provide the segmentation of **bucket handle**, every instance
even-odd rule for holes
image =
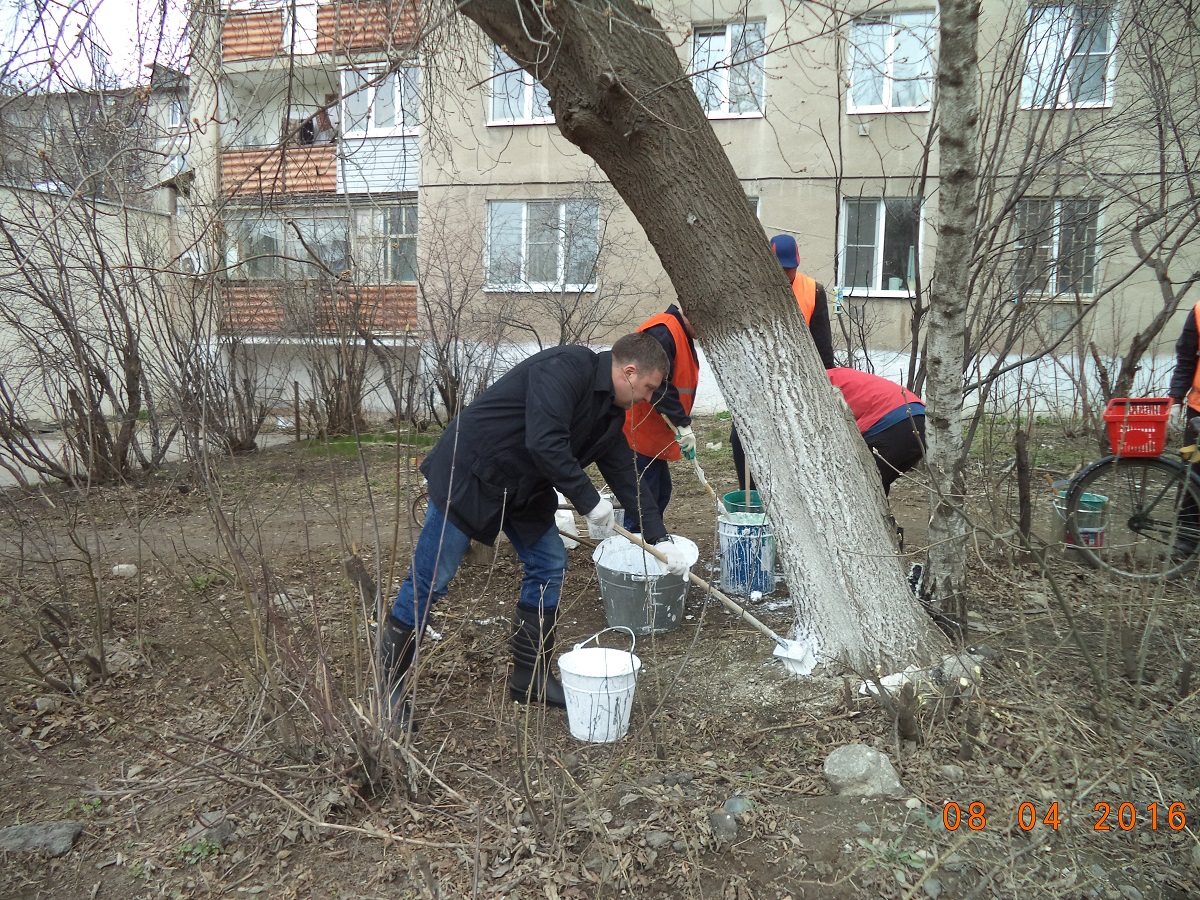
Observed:
[[[600,636],[606,632],[611,631],[623,631],[629,634],[631,641],[631,646],[629,652],[632,655],[636,647],[636,635],[633,630],[625,626],[611,626],[601,630],[592,636],[574,645],[574,649],[580,649],[587,643],[591,641],[597,641]]]

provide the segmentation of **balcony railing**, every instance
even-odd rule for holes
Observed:
[[[316,337],[342,335],[353,338],[365,331],[377,336],[402,334],[416,330],[416,284],[367,285],[267,282],[231,282],[224,285],[225,315],[221,326],[222,333],[245,336],[270,335],[285,337]]]
[[[285,193],[334,193],[337,187],[337,170],[336,147],[333,143],[308,145],[289,145],[284,147],[225,150],[222,155],[221,188],[225,196],[254,195],[273,195]]]
[[[301,26],[293,37],[285,9],[231,12],[225,18],[222,29],[222,58],[226,63],[244,60],[268,59],[285,55],[294,46],[309,50],[315,45],[316,52],[324,54],[344,54],[363,51],[379,51],[411,48],[416,36],[417,3],[399,3],[394,0],[338,0],[317,5],[315,42],[313,33]]]

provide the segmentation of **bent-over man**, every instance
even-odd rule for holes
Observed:
[[[669,560],[668,568],[677,574],[686,570],[686,561],[669,541],[654,502],[640,503],[633,454],[622,433],[626,410],[651,396],[669,371],[662,347],[650,336],[639,332],[620,338],[610,351],[597,353],[583,346],[558,346],[529,357],[500,378],[452,421],[420,468],[429,484],[429,511],[413,552],[410,570],[381,629],[381,668],[386,681],[386,700],[393,722],[407,728],[410,721],[403,690],[432,604],[445,596],[471,539],[491,545],[503,529],[522,563],[523,578],[514,618],[512,641],[514,669],[508,685],[513,699],[565,706],[562,687],[550,669],[557,609],[568,556],[555,524],[556,488],[606,536],[614,533],[614,506],[597,492],[583,468],[594,462],[625,509],[642,509],[641,527],[648,542],[659,546]]]

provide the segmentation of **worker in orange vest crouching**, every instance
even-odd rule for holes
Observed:
[[[692,326],[680,308],[673,304],[665,311],[646,320],[636,331],[650,334],[663,348],[671,365],[669,377],[648,401],[636,404],[626,414],[624,433],[636,456],[636,467],[641,483],[640,497],[653,499],[662,517],[673,493],[668,461],[683,459],[695,459],[696,438],[691,425],[691,415],[699,379],[699,363]],[[632,532],[639,529],[638,511],[626,509],[624,526]]]

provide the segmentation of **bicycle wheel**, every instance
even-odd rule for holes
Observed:
[[[1200,489],[1187,466],[1164,457],[1133,458],[1109,456],[1092,464],[1073,480],[1066,499],[1066,524],[1073,550],[1091,564],[1130,579],[1143,580],[1179,576],[1195,566],[1200,545]]]
[[[423,526],[424,524],[428,507],[428,488],[422,488],[418,493],[414,495],[410,503],[410,513],[414,524],[418,526]]]

